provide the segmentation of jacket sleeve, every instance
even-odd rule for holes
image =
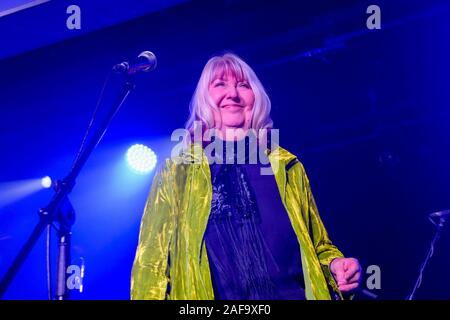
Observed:
[[[309,227],[312,241],[327,282],[334,291],[342,298],[337,286],[336,282],[330,270],[329,266],[333,259],[344,257],[340,250],[332,243],[321,219],[310,185],[309,180],[303,167],[302,170],[306,190],[309,210]]]
[[[169,248],[174,228],[174,218],[173,175],[170,169],[168,160],[165,166],[158,171],[153,180],[150,192],[145,207],[141,223],[138,245],[132,270],[131,281],[131,299],[135,300],[152,299],[165,299],[168,285],[170,280],[168,272],[169,262]]]

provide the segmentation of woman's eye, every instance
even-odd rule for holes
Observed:
[[[219,81],[221,82],[216,82],[214,85],[214,87],[224,86],[224,82]]]
[[[244,82],[242,82],[238,85],[241,87],[250,88],[249,84]]]

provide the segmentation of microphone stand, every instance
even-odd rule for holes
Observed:
[[[46,227],[56,222],[59,226],[58,231],[58,247],[56,300],[64,300],[69,298],[69,292],[66,285],[66,274],[67,268],[70,264],[70,251],[72,233],[71,229],[75,221],[75,213],[69,200],[68,195],[72,190],[76,183],[76,179],[89,157],[104,135],[110,123],[130,93],[136,87],[131,76],[125,78],[120,92],[106,116],[94,132],[91,140],[81,152],[79,157],[75,161],[72,168],[67,176],[56,184],[55,193],[48,205],[38,211],[39,221],[26,242],[3,277],[0,283],[0,299],[1,299],[26,258],[36,243],[38,239]]]
[[[430,217],[430,219],[436,226],[436,231],[433,239],[431,243],[430,248],[426,257],[424,261],[421,266],[418,278],[412,291],[406,300],[413,300],[414,296],[422,281],[423,273],[428,263],[434,252],[434,248],[441,235],[441,232],[444,226],[445,218],[441,217],[440,216],[439,221],[437,225]]]

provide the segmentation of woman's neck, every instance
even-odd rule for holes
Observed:
[[[217,130],[217,134],[220,139],[224,141],[239,141],[243,139],[247,136],[248,130],[249,129],[239,128],[233,128],[227,127],[220,130]]]

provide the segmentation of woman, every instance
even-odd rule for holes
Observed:
[[[271,130],[270,101],[254,71],[242,60],[233,53],[209,59],[202,73],[190,106],[191,115],[187,123],[187,146],[179,157],[169,159],[155,176],[142,220],[138,246],[132,272],[131,287],[131,299],[324,299],[339,298],[358,287],[362,269],[356,259],[343,257],[342,253],[332,244],[321,221],[304,168],[297,158],[286,150],[273,143],[273,138],[265,139],[264,133]],[[252,132],[256,133],[258,150],[264,150],[269,166],[265,166],[262,160],[254,162],[256,152],[250,138]],[[210,132],[190,140],[197,128],[213,130],[215,148],[209,148]],[[244,148],[244,153],[236,152],[238,144]],[[264,169],[272,174],[262,174]]]

